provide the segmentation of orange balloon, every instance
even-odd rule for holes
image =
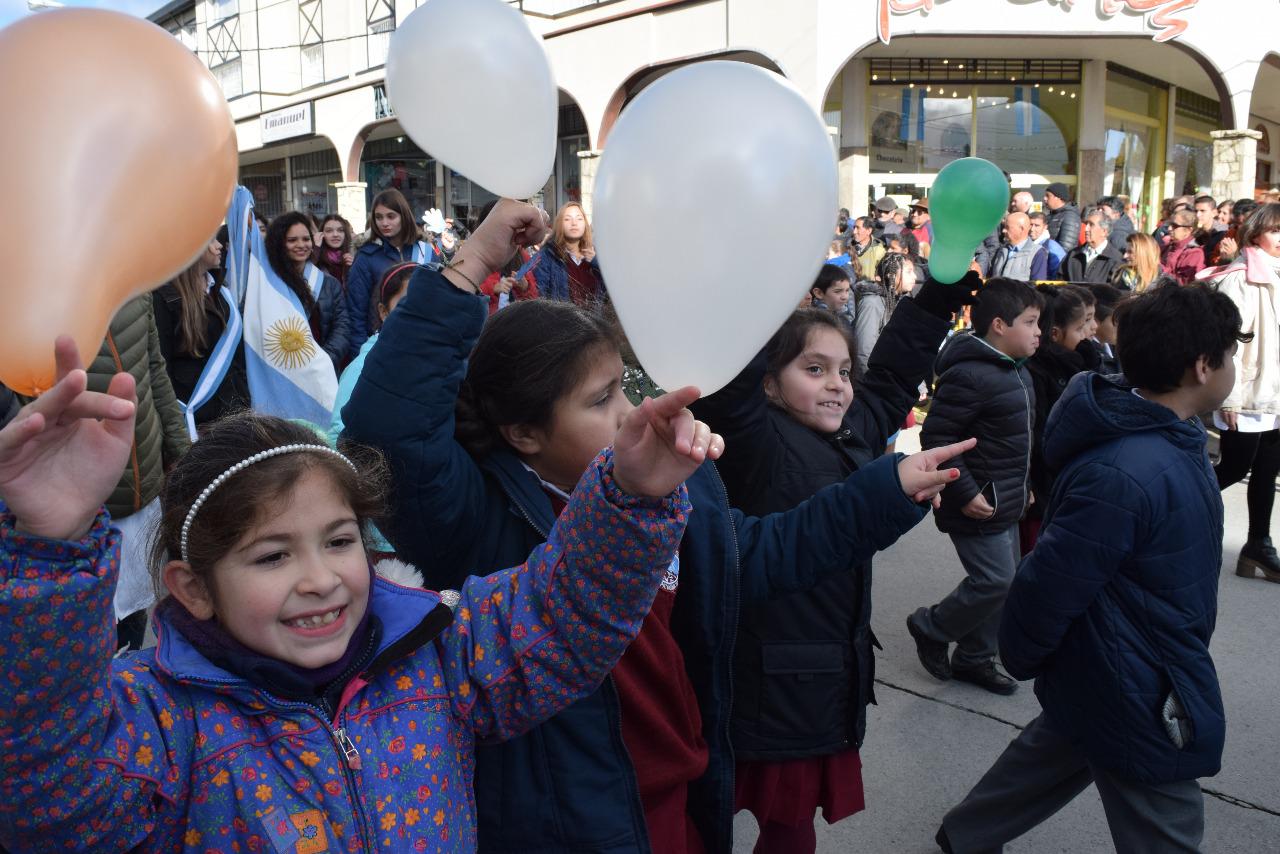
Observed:
[[[0,115],[0,189],[0,254],[5,268],[0,277],[0,382],[25,395],[37,395],[54,382],[54,342],[59,333],[72,335],[86,361],[98,352],[112,316],[125,301],[170,279],[200,256],[225,216],[236,180],[238,159],[234,125],[226,100],[211,74],[190,50],[153,23],[120,13],[86,8],[41,12],[0,29]]]

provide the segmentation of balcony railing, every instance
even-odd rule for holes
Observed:
[[[509,4],[514,6],[524,13],[544,17],[558,17],[608,3],[617,2],[617,0],[506,0]]]

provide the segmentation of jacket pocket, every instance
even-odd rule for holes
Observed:
[[[846,643],[837,642],[801,642],[765,642],[761,647],[763,683],[759,723],[762,731],[794,738],[802,738],[817,733],[843,728],[850,687],[845,672]]]
[[[1170,669],[1167,665],[1163,669],[1170,688],[1162,701],[1159,712],[1161,725],[1168,740],[1179,750],[1185,750],[1195,742],[1195,726]]]

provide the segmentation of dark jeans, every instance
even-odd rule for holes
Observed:
[[[1203,793],[1195,779],[1158,784],[1145,784],[1123,778],[1090,763],[1041,712],[1008,747],[968,795],[944,817],[943,826],[954,854],[994,854],[1003,850],[1003,846],[1051,817],[1092,783],[1097,787],[1117,851],[1126,854],[1169,854],[1199,851],[1204,829]]]
[[[1280,473],[1280,429],[1258,433],[1223,430],[1220,441],[1221,458],[1214,470],[1221,490],[1242,480],[1246,475],[1250,476],[1247,493],[1249,523],[1248,538],[1252,540],[1270,537],[1270,520],[1274,503],[1277,477]]]

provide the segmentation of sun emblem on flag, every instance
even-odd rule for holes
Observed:
[[[306,364],[314,355],[316,350],[307,325],[300,317],[290,317],[279,320],[268,329],[264,336],[265,353],[274,365],[278,367],[293,370]]]

